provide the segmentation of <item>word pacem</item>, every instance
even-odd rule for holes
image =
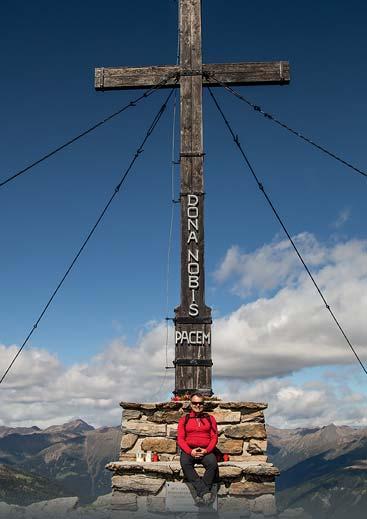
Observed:
[[[211,336],[210,332],[206,333],[200,330],[196,330],[194,331],[175,331],[175,343],[178,344],[188,343],[190,345],[202,345],[206,344],[211,345]]]

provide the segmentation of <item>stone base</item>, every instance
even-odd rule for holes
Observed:
[[[178,513],[179,512],[191,512],[198,513],[198,507],[195,503],[195,491],[192,485],[186,483],[166,482],[165,486],[166,494],[165,498],[157,498],[162,499],[163,503],[162,511]],[[214,485],[212,490],[213,494],[213,501],[210,506],[206,507],[209,511],[217,511],[218,502],[217,501],[217,485]]]
[[[199,512],[198,508],[194,503],[192,490],[184,481],[179,461],[165,462],[140,463],[134,462],[113,462],[108,464],[107,468],[115,473],[112,479],[113,490],[112,499],[112,508],[122,510],[160,512]],[[279,470],[270,463],[242,462],[219,462],[219,482],[215,489],[216,498],[210,510],[218,510],[222,515],[226,513],[240,513],[260,512],[268,516],[276,515],[276,511],[274,495],[275,489],[274,477],[279,474]],[[204,472],[203,466],[198,465],[197,470],[200,475]]]
[[[214,512],[220,517],[268,517],[275,516],[277,512],[275,502],[275,478],[279,473],[278,469],[267,461],[266,451],[267,445],[265,423],[263,412],[267,405],[262,403],[244,402],[223,402],[219,400],[207,400],[204,411],[214,415],[217,421],[219,437],[218,446],[221,452],[229,455],[231,461],[219,463],[219,478],[214,508],[198,508],[189,494],[188,486],[184,481],[176,446],[177,426],[178,421],[189,409],[188,402],[138,403],[121,402],[123,409],[121,452],[119,461],[109,463],[106,467],[114,473],[112,480],[112,510],[126,511],[133,515],[156,514],[160,515],[182,513],[192,514]],[[159,462],[137,462],[136,457],[148,451],[153,451],[159,454]],[[204,468],[198,464],[197,470],[199,475],[204,472]]]

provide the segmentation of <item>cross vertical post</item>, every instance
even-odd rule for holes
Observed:
[[[175,310],[175,394],[179,395],[198,390],[206,394],[212,395],[211,380],[211,309],[205,305],[204,234],[204,195],[203,164],[204,160],[202,112],[202,62],[201,39],[201,0],[180,0],[180,64],[181,68],[180,87],[181,131],[181,151],[180,155],[181,175],[181,304]]]
[[[180,87],[181,133],[180,160],[181,170],[180,204],[181,208],[181,291],[180,304],[175,310],[175,385],[174,394],[179,395],[199,390],[206,395],[212,395],[211,319],[211,309],[205,303],[204,234],[204,196],[203,165],[204,161],[202,111],[202,86],[218,87],[224,84],[239,85],[284,85],[289,83],[289,65],[287,61],[202,64],[201,37],[201,0],[179,0],[180,29],[180,64],[143,67],[129,67],[95,68],[95,89],[101,91],[107,90],[151,88],[157,86],[164,88]]]

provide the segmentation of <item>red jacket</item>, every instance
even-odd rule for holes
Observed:
[[[188,454],[191,454],[192,449],[198,447],[206,449],[208,453],[212,452],[216,445],[218,440],[217,425],[214,416],[209,415],[202,417],[198,416],[192,411],[191,411],[188,419],[184,416],[179,420],[177,432],[177,442],[179,447]]]

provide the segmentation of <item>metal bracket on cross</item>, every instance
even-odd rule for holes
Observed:
[[[199,316],[194,318],[190,317],[186,317],[182,316],[184,317],[177,317],[173,319],[175,325],[182,324],[200,325],[201,324],[212,324],[212,318],[210,317],[199,317]]]
[[[213,364],[212,360],[208,359],[184,359],[180,358],[182,359],[177,359],[174,361],[174,365],[177,366],[198,366],[211,367]]]

